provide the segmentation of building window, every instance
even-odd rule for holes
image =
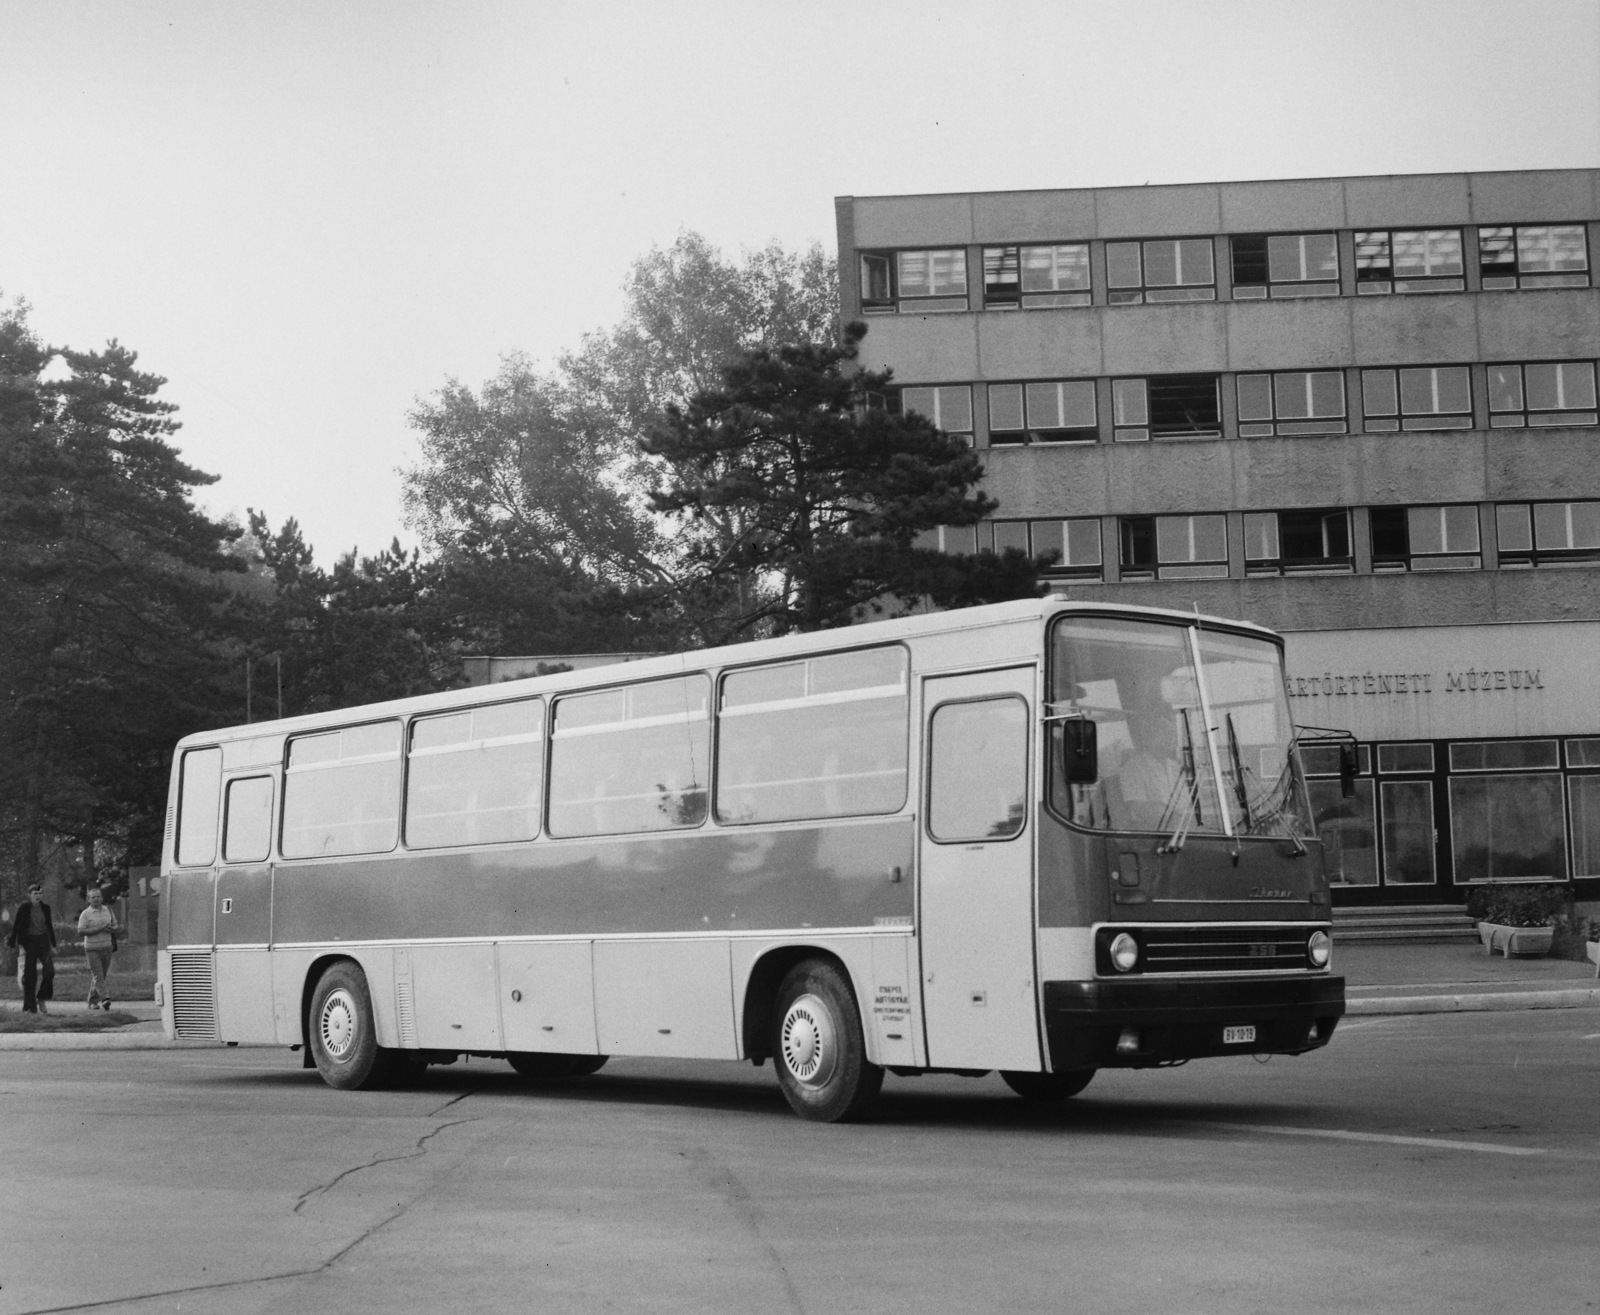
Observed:
[[[1582,224],[1481,227],[1478,233],[1480,271],[1484,290],[1545,287],[1583,287],[1589,284],[1586,232]]]
[[[1112,305],[1215,300],[1214,246],[1210,238],[1193,238],[1107,243],[1108,303]]]
[[[1501,504],[1496,507],[1496,526],[1500,565],[1504,569],[1600,561],[1600,502],[1594,501]]]
[[[1490,420],[1491,427],[1595,425],[1600,416],[1596,408],[1596,379],[1594,362],[1585,361],[1519,364],[1492,364],[1487,367]]]
[[[1462,291],[1464,287],[1461,233],[1459,229],[1433,230],[1359,231],[1355,233],[1355,257],[1358,294]]]
[[[1239,410],[1239,433],[1241,437],[1343,433],[1346,429],[1346,410],[1343,374],[1340,370],[1267,374],[1242,374],[1237,377],[1237,394]]]
[[[1478,508],[1471,504],[1401,508],[1373,508],[1370,513],[1374,572],[1481,569]]]
[[[903,412],[923,415],[945,432],[964,437],[970,444],[973,427],[971,389],[969,385],[913,386],[901,389],[900,398]]]
[[[977,551],[977,525],[962,526],[942,526],[923,532],[916,536],[913,546],[920,549],[942,552],[952,555],[974,555]]]
[[[1235,300],[1250,299],[1340,295],[1337,237],[1333,232],[1292,235],[1245,236],[1231,238],[1232,295]]]
[[[1463,366],[1362,370],[1364,427],[1369,432],[1419,431],[1472,428],[1472,402],[1469,369]]]
[[[1277,512],[1247,513],[1244,518],[1246,575],[1346,573],[1353,571],[1348,514],[1343,508]]]
[[[992,545],[997,554],[1013,547],[1034,558],[1053,555],[1054,563],[1044,569],[1049,577],[1099,581],[1102,569],[1102,552],[1099,520],[1095,517],[1023,521],[996,521],[982,528],[992,532]]]
[[[1121,518],[1119,522],[1122,576],[1124,580],[1225,578],[1228,572],[1225,515],[1212,514]]]
[[[1385,744],[1378,747],[1378,768],[1383,774],[1416,773],[1432,774],[1435,770],[1434,748],[1430,743],[1412,743],[1408,744]]]
[[[1026,442],[1094,441],[1098,438],[1095,384],[1090,380],[1062,380],[988,385],[990,444],[1014,444]]]
[[[1498,880],[1567,880],[1562,778],[1559,772],[1516,775],[1451,776],[1449,784],[1454,882],[1461,884]],[[1470,745],[1451,745],[1452,770],[1460,770],[1455,763],[1456,750],[1480,748]],[[1521,748],[1516,742],[1504,742],[1505,749]],[[1553,755],[1555,741],[1548,741],[1549,747]]]
[[[1091,305],[1088,244],[1078,244],[991,247],[984,249],[984,304],[987,309],[1071,307]]]
[[[1172,375],[1140,379],[1113,380],[1115,438],[1119,441],[1140,441],[1152,438],[1217,437],[1221,435],[1218,378],[1214,375]]]
[[[861,253],[860,260],[862,308],[865,313],[920,313],[968,310],[965,248],[950,248],[893,252]]]

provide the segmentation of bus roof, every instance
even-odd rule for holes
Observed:
[[[195,732],[181,739],[176,748],[293,733],[420,712],[444,711],[537,694],[558,693],[626,680],[630,682],[725,666],[740,665],[874,643],[888,643],[963,630],[1015,624],[1070,612],[1113,613],[1171,621],[1196,622],[1236,631],[1252,631],[1276,640],[1275,632],[1254,623],[1200,613],[1117,603],[1096,603],[1048,596],[958,609],[924,613],[843,627],[645,658],[613,665],[510,680],[491,685],[474,685],[422,695]]]

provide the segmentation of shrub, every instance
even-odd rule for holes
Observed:
[[[1473,890],[1468,902],[1469,914],[1479,920],[1512,927],[1533,927],[1558,926],[1569,912],[1570,896],[1564,887],[1546,884],[1490,883]]]

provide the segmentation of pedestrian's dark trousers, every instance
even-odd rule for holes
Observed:
[[[52,1000],[55,971],[52,947],[46,942],[35,942],[25,938],[19,938],[19,951],[23,956],[23,1010],[34,1011],[40,1001]]]

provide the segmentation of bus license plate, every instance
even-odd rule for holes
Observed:
[[[1223,1031],[1223,1045],[1250,1043],[1256,1041],[1256,1028],[1252,1026],[1235,1026],[1233,1027],[1225,1027]]]

